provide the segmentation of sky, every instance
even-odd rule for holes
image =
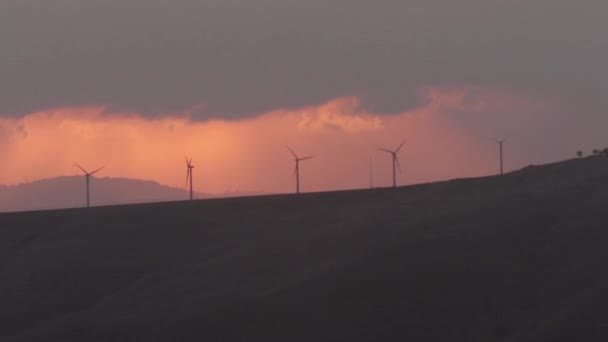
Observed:
[[[390,156],[377,151],[377,147],[393,148],[408,139],[400,155],[399,185],[496,173],[498,148],[490,138],[509,137],[505,154],[507,170],[574,157],[576,151],[608,146],[608,101],[606,96],[608,48],[608,1],[537,0],[533,1],[448,0],[172,0],[3,0],[0,4],[0,184],[13,184],[77,173],[74,162],[89,168],[106,167],[100,175],[152,179],[166,185],[184,187],[185,155],[193,157],[195,190],[207,193],[232,191],[286,192],[294,189],[293,162],[285,145],[314,158],[302,163],[302,189],[308,191],[369,187],[370,169],[376,186],[390,185]]]

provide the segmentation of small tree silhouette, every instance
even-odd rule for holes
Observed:
[[[579,150],[579,151],[576,152],[577,157],[581,158],[583,156],[583,152]]]
[[[592,153],[594,154],[592,155],[599,155],[600,153],[601,152],[597,149],[593,149]]]

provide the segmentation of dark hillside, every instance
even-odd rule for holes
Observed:
[[[0,341],[430,341],[552,341],[607,341],[608,333],[608,158],[594,157],[541,166],[535,166],[500,177],[459,180],[392,189],[226,199],[9,214],[0,214]]]

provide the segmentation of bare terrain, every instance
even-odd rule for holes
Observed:
[[[493,341],[608,341],[608,157],[591,157],[542,166],[534,166],[500,177],[465,179],[400,188],[256,197],[0,214],[0,341]]]

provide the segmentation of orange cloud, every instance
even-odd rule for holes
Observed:
[[[369,130],[376,130],[382,128],[382,120],[377,116],[362,112],[360,100],[356,98],[343,98],[325,104],[318,107],[312,107],[301,110],[293,114],[297,117],[299,130],[318,132],[326,132],[330,130],[337,130],[349,133],[356,133]],[[275,114],[281,114],[280,112]]]
[[[123,177],[155,180],[166,185],[184,187],[186,171],[184,156],[192,156],[194,164],[194,186],[197,191],[208,193],[220,193],[225,191],[288,192],[294,189],[293,162],[284,145],[288,144],[300,154],[312,154],[314,158],[302,164],[302,188],[306,191],[316,191],[367,187],[371,160],[376,186],[388,186],[391,180],[390,157],[375,150],[379,146],[393,148],[404,138],[408,139],[400,157],[403,173],[398,176],[400,185],[448,178],[481,175],[496,172],[496,161],[494,145],[481,142],[444,114],[445,109],[489,110],[511,106],[511,102],[484,89],[465,99],[465,90],[428,88],[423,91],[430,100],[414,110],[394,115],[380,115],[367,112],[356,98],[340,98],[321,105],[295,110],[277,110],[254,118],[232,121],[217,120],[195,121],[181,112],[153,120],[134,113],[107,113],[103,107],[63,108],[33,113],[21,118],[0,119],[0,153],[2,160],[0,171],[0,183],[12,184],[61,175],[78,174],[74,162],[89,168],[106,167],[99,176]],[[511,156],[510,165],[523,165],[523,161]]]

